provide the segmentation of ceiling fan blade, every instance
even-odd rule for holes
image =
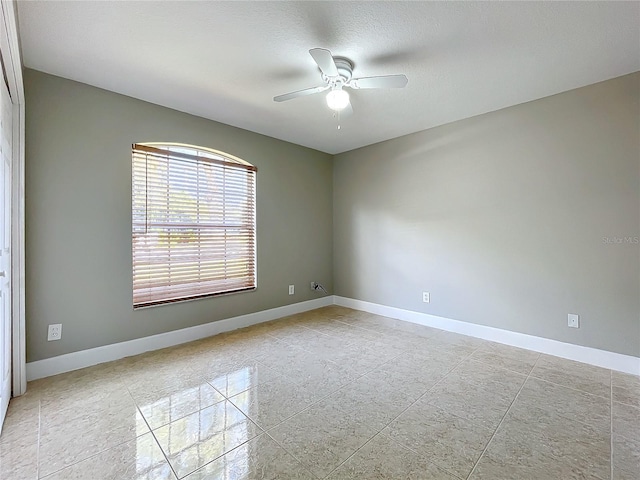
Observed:
[[[392,75],[368,77],[352,79],[349,83],[348,86],[352,88],[359,89],[392,88],[404,88],[408,82],[408,78],[402,74],[397,75]]]
[[[326,49],[318,48],[310,49],[309,52],[313,58],[324,75],[329,77],[333,77],[338,76],[338,71],[332,55],[330,51]]]
[[[340,116],[344,118],[346,118],[352,116],[354,112],[350,101],[345,108],[340,111]]]
[[[314,87],[293,92],[277,96],[272,99],[276,102],[281,102],[293,99],[299,97],[310,95],[324,91],[330,88],[327,84],[322,86]]]

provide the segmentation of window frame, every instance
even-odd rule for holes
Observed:
[[[132,144],[132,201],[131,205],[132,261],[132,282],[133,310],[156,306],[253,291],[257,290],[257,227],[256,223],[257,167],[235,156],[210,148],[179,143],[152,142]],[[224,232],[224,252],[222,256],[225,267],[228,260],[230,247],[227,243],[227,230],[232,229],[239,231],[248,228],[246,236],[248,240],[240,245],[249,251],[250,255],[245,257],[248,261],[248,275],[238,277],[245,280],[246,286],[224,288],[224,283],[234,277],[226,275],[221,278],[198,279],[191,282],[171,282],[171,272],[166,275],[167,285],[143,286],[143,281],[136,281],[136,265],[140,265],[144,275],[144,267],[150,268],[148,264],[136,260],[136,241],[148,237],[149,222],[148,215],[149,175],[146,170],[150,155],[156,158],[166,158],[167,170],[171,161],[190,162],[195,165],[196,172],[201,168],[219,168],[217,175],[235,171],[238,175],[238,169],[247,171],[247,181],[251,188],[244,198],[246,204],[241,209],[241,219],[248,218],[252,221],[244,225],[226,225],[226,206],[230,201],[240,198],[222,189],[222,204],[217,203],[218,213],[222,212],[222,223],[220,227],[205,226],[196,228],[198,236],[198,251],[203,242],[201,235],[208,230]],[[136,193],[137,187],[136,162],[145,161],[145,172],[143,176],[144,194],[144,211],[145,219],[143,224],[136,222]],[[163,226],[155,225],[156,233],[164,229],[168,237],[184,228],[193,228],[194,224],[206,223],[199,219],[195,222],[175,223],[174,227],[168,219]],[[196,180],[197,188],[196,204],[200,204],[203,193],[200,189],[199,180]],[[198,265],[198,278],[201,274],[202,257],[200,252],[194,264]],[[207,282],[211,282],[210,291],[198,292]],[[145,294],[136,291],[147,289],[147,300],[139,299]],[[144,247],[138,247],[138,257],[144,256]],[[187,292],[177,295],[174,291],[189,290],[190,285],[192,293]],[[167,200],[166,216],[170,214],[169,200]],[[168,169],[166,180],[167,188],[170,184]],[[157,292],[163,289],[167,292],[164,297]],[[164,263],[171,271],[171,260]],[[139,228],[144,224],[145,233],[140,233]],[[167,247],[168,257],[171,256],[171,247]],[[215,246],[209,245],[211,250]]]

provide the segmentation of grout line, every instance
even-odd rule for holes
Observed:
[[[613,395],[612,391],[613,391],[612,379],[613,375],[610,369],[610,381],[611,379],[610,388],[610,478],[614,480],[613,453],[614,455],[613,428]]]
[[[37,439],[36,462],[36,479],[40,479],[40,454],[41,432],[42,425],[41,412],[41,398],[38,398],[38,432]]]
[[[206,465],[210,463],[252,440],[264,433],[280,447],[299,463],[305,470],[309,471],[308,467],[282,445],[269,433],[285,422],[296,416],[301,414],[345,389],[351,388],[354,383],[362,379],[367,375],[381,369],[383,366],[395,361],[400,357],[415,353],[420,354],[415,347],[405,348],[401,348],[399,353],[391,358],[383,362],[365,370],[364,373],[354,372],[357,374],[347,382],[334,390],[327,393],[322,389],[318,391],[323,393],[318,398],[303,409],[298,412],[291,415],[272,426],[267,429],[261,427],[247,415],[245,415],[251,422],[255,424],[261,433],[242,443],[224,454],[213,459],[199,467],[193,471],[198,471]],[[423,393],[416,398],[411,404],[395,416],[370,438],[336,467],[327,474],[330,475],[343,465],[363,448],[381,434],[386,435],[382,433],[387,427],[407,411],[436,388],[440,384],[448,378],[460,365],[469,360],[478,362],[484,365],[492,365],[472,357],[474,354],[483,348],[482,344],[463,357],[456,363],[436,382]],[[531,375],[542,356],[540,354],[527,374],[523,374],[520,372],[513,372],[526,377],[519,390],[491,436],[484,449],[475,463],[467,478],[471,477],[481,459],[486,452],[502,424],[515,403],[524,387],[531,377],[532,378],[544,382],[570,389],[585,395],[590,395],[597,398],[606,398],[549,381]],[[368,343],[379,342],[383,345],[379,348],[391,347],[396,348],[390,343],[395,333],[404,334],[415,335],[415,333],[405,331],[401,329],[391,329],[394,331],[382,332],[347,323],[337,319],[330,322],[338,322],[343,325],[347,326],[355,332],[361,331],[376,334],[380,338],[373,339],[363,336],[362,341],[356,340],[348,341],[347,344],[368,346]],[[154,432],[151,428],[147,420],[142,413],[128,387],[124,385],[136,408],[136,411],[141,415],[160,450],[176,478],[179,478],[164,451],[160,445]],[[37,472],[38,479],[40,472],[40,445],[42,425],[42,419],[41,417],[42,405],[39,399],[38,408],[38,427]],[[279,370],[272,368],[253,357],[248,355],[243,355],[249,360],[257,362],[273,371],[290,383],[296,388],[302,387],[302,385],[292,381],[285,374],[281,374]],[[611,446],[611,472],[613,472],[613,411],[612,382],[610,382],[610,396]],[[304,350],[303,345],[289,343],[287,339],[296,337],[289,337],[281,338],[267,332],[262,332],[269,338],[274,339],[289,347]],[[206,375],[197,373],[198,378],[209,385],[221,394],[224,398],[228,402],[244,414],[244,412],[226,395],[216,389],[207,379]],[[327,333],[299,324],[305,329],[332,339],[341,338],[339,332],[333,332]],[[417,454],[442,470],[449,473],[448,470],[433,462],[428,458],[392,438],[392,441],[402,447]],[[428,341],[433,339],[446,332],[445,330],[433,329],[438,330],[435,334],[428,337],[417,336],[422,341]],[[329,358],[322,358],[322,360],[332,364],[341,366],[344,365],[348,367],[347,362],[340,363]],[[369,424],[362,421],[357,417],[357,422],[368,427],[372,427]],[[446,412],[459,418],[463,418],[471,423],[476,424],[463,417]],[[90,458],[109,449],[104,449],[97,453],[88,457]],[[341,351],[348,347],[343,346],[337,350]],[[314,472],[310,472],[314,478],[318,476]],[[247,330],[251,329],[255,326],[247,326]],[[611,380],[613,371],[609,370]],[[188,345],[199,340],[183,344]],[[482,340],[483,344],[490,341]],[[509,368],[504,370],[512,372]],[[335,406],[340,410],[339,404]],[[71,465],[67,465],[62,468],[66,468]],[[237,392],[236,395],[243,392]],[[108,448],[116,447],[114,445]],[[190,475],[194,472],[192,472],[186,475]],[[458,478],[458,475],[452,475]],[[272,382],[264,382],[267,384]],[[372,430],[376,430],[375,426]],[[375,314],[368,314],[376,316]]]
[[[322,401],[333,395],[339,391],[347,387],[368,374],[380,368],[381,366],[391,362],[400,356],[411,352],[405,350],[392,358],[356,377],[352,380],[339,388],[319,398],[314,402],[306,407],[302,410],[288,417],[277,424],[263,431],[291,456],[304,466],[302,462],[275,439],[269,432],[290,419],[305,412]],[[342,462],[329,472],[328,476],[341,466],[372,440],[380,434],[385,428],[436,386],[446,378],[454,370],[461,364],[472,356],[478,349],[479,347],[472,351],[466,356],[462,358],[439,380],[401,412],[390,420],[387,424]],[[449,473],[447,470],[436,464],[433,464]],[[370,426],[360,422],[364,425],[369,427]],[[408,447],[401,445],[405,448]],[[297,385],[295,382],[291,382]]]
[[[495,368],[499,368],[505,370],[525,376],[529,375],[533,370],[533,366],[529,369],[527,373],[525,373],[503,366],[499,365],[495,365],[487,361],[477,357],[472,357],[471,360],[488,365]],[[482,349],[482,347],[478,347],[478,348],[474,353]],[[539,356],[539,355],[533,363],[535,365]],[[506,358],[505,356],[501,358]],[[501,355],[496,355],[499,356]],[[521,362],[524,363],[526,362]]]
[[[517,400],[524,387],[531,376],[531,373],[537,364],[540,357],[538,357],[531,371],[524,381],[510,405],[497,426],[482,452],[475,463],[471,471],[467,476],[467,479],[470,479],[477,467],[480,461],[486,452],[508,414]]]
[[[270,435],[269,431],[264,431],[265,436],[266,435],[273,441],[289,455],[296,460],[301,467],[308,472],[315,478],[319,478],[316,474],[309,469],[306,464],[299,459],[288,450],[276,439],[271,435]]]
[[[632,407],[636,409],[640,410],[640,405],[637,404],[627,403],[623,401],[617,400],[613,400],[613,397],[612,400],[612,404],[613,402],[627,406]],[[605,397],[601,397],[599,398],[603,398]]]
[[[608,399],[608,397],[591,393],[586,391],[567,386],[559,383],[553,382],[547,379],[538,377],[534,375],[530,374],[526,377],[531,377],[532,379],[540,381],[557,386],[582,394],[597,398],[602,400],[604,399]]]
[[[77,464],[97,456],[104,452],[133,440],[133,439],[126,440],[106,447],[100,447],[96,451],[85,457],[80,459],[75,459],[70,463],[62,466],[56,470],[50,472],[44,477],[40,477],[39,459],[40,455],[40,443],[42,424],[42,397],[39,401],[39,431],[38,435],[39,439],[38,444],[38,478],[46,478],[63,470],[71,467]],[[135,406],[135,404],[128,389],[125,385],[121,385],[126,390]],[[138,435],[134,438],[137,438],[142,435]]]
[[[385,426],[381,429],[365,443],[358,448],[342,462],[333,469],[327,476],[328,477],[355,455],[365,446],[380,434],[392,423],[432,390],[447,377],[461,364],[470,357],[477,349],[477,348],[471,352],[471,353],[464,357],[457,363],[439,380],[430,387],[407,407],[385,424]],[[426,458],[426,457],[403,444],[396,442],[403,447],[418,455],[422,458]],[[452,473],[428,459],[426,460],[448,473]]]
[[[180,478],[175,471],[168,458],[166,454],[160,444],[153,430],[150,426],[146,418],[142,413],[138,405],[130,391],[128,387],[125,386],[125,388],[129,394],[130,397],[136,408],[136,410],[144,421],[155,442],[157,446],[160,450],[168,465],[176,479]]]
[[[494,365],[490,363],[479,360],[475,357],[471,356],[468,360],[472,362],[478,363],[482,366],[489,367],[489,369],[494,369],[500,371],[509,372],[509,373],[517,375],[521,377],[527,377],[530,373],[524,373],[520,372],[507,368],[498,365]]]

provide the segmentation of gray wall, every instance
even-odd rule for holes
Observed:
[[[334,157],[334,286],[338,295],[636,356],[640,355],[640,176],[640,72],[609,81],[348,152]],[[581,323],[579,330],[567,328],[567,313],[580,313]],[[431,292],[431,304],[422,303],[421,291]],[[633,237],[630,242],[614,243],[625,237]]]
[[[307,288],[314,279],[339,295],[632,355],[640,356],[640,245],[623,239],[640,236],[640,73],[627,76],[338,155],[333,160],[325,154],[39,72],[26,69],[26,215],[27,361],[32,361],[311,299],[319,296]],[[131,302],[131,146],[132,142],[173,141],[212,147],[240,157],[258,166],[258,289],[254,292],[132,311]],[[47,324],[63,323],[63,340],[46,342]],[[581,314],[581,329],[566,328],[566,313]],[[423,289],[432,292],[431,304],[420,302]],[[296,284],[296,296],[287,296],[287,284]]]
[[[320,282],[332,292],[332,157],[326,154],[32,70],[26,70],[26,300],[27,362],[159,333],[320,297],[308,287],[311,280]],[[257,212],[258,290],[251,292],[132,311],[131,232],[131,143],[153,141],[180,142],[214,148],[237,156],[257,166]],[[47,324],[63,323],[62,341],[46,342]],[[288,296],[288,284],[296,284],[296,295]]]

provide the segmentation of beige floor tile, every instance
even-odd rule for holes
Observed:
[[[613,371],[612,374],[612,392],[613,400],[623,403],[640,407],[640,377],[638,376]]]
[[[421,480],[425,479],[434,480],[459,480],[451,474],[446,472],[416,453],[398,444],[386,435],[379,434],[359,450],[327,478],[333,480],[359,480],[364,479],[387,480]]]
[[[84,412],[92,412],[96,415],[103,414],[107,415],[113,411],[131,405],[131,397],[127,389],[121,385],[116,389],[112,386],[107,387],[101,386],[99,382],[82,388],[71,388],[66,396],[53,396],[43,395],[41,401],[40,414],[43,425],[54,423],[61,418],[71,419]]]
[[[581,480],[604,480],[604,479],[564,463],[560,459],[547,456],[539,452],[517,447],[508,449],[503,452],[484,453],[473,473],[469,476],[469,480]]]
[[[561,417],[547,415],[543,410],[526,408],[519,411],[512,409],[491,442],[473,474],[470,478],[505,479],[521,478],[526,479],[556,478],[561,479],[606,479],[610,478],[610,438],[608,434],[579,422],[573,422]]]
[[[38,411],[33,411],[29,409],[22,410],[14,408],[11,417],[6,417],[0,437],[0,479],[37,479],[38,463],[38,450],[39,418]]]
[[[224,401],[225,397],[206,382],[199,380],[190,385],[179,387],[171,387],[162,391],[138,392],[132,396],[150,428],[154,429],[219,402]]]
[[[470,350],[474,350],[487,344],[487,341],[466,335],[459,334],[454,332],[443,331],[432,338],[437,343],[451,347],[457,346],[458,347],[466,347]]]
[[[342,388],[324,400],[328,402],[332,402],[340,409],[376,430],[378,432],[413,403],[413,399],[406,395],[378,377],[370,377],[365,375]]]
[[[535,377],[564,386],[586,392],[592,394],[610,398],[611,392],[611,374],[610,370],[543,354],[539,358],[531,373],[531,377]]]
[[[24,423],[18,423],[10,430],[4,430],[0,439],[0,478],[13,480],[21,479],[36,480],[38,473],[38,428],[26,427]]]
[[[325,334],[336,329],[340,329],[342,327],[349,327],[354,328],[354,326],[337,319],[334,319],[326,321],[316,321],[312,322],[308,321],[304,321],[296,325],[301,328],[303,328],[319,333]]]
[[[62,410],[69,410],[69,411],[93,408],[99,408],[100,404],[104,403],[108,404],[113,395],[117,396],[126,392],[126,388],[122,380],[114,381],[101,382],[99,378],[90,377],[86,377],[82,379],[71,381],[67,379],[61,379],[59,384],[54,384],[39,390],[41,414],[47,414],[53,411]]]
[[[362,311],[354,310],[350,310],[338,318],[341,322],[364,327],[365,326],[374,323],[377,318],[393,320],[387,317],[383,317],[366,312]]]
[[[280,337],[280,340],[290,345],[306,348],[316,346],[330,346],[334,345],[334,338],[326,334],[310,328],[304,328],[292,332],[288,335]],[[342,342],[341,347],[349,344],[346,342]]]
[[[526,412],[527,408],[537,408],[570,421],[577,421],[594,426],[603,431],[609,432],[611,421],[611,408],[609,399],[592,395],[537,379],[529,377],[513,406]]]
[[[246,360],[234,361],[212,367],[209,373],[203,377],[214,387],[224,395],[228,397],[234,396],[243,391],[261,384],[271,381],[280,377],[277,371],[255,360],[247,359]]]
[[[640,405],[640,378],[373,314],[334,306],[307,312],[185,344],[28,383],[28,395],[12,400],[0,442],[0,478],[15,480],[40,477],[61,478],[172,478],[174,466],[179,476],[195,480],[207,478],[301,478],[405,478],[464,479],[475,465],[471,478],[525,480],[610,478],[636,480],[640,465],[639,417]],[[496,435],[478,460],[494,431]]]
[[[193,385],[194,383],[202,380],[202,376],[189,370],[179,369],[159,363],[155,369],[150,369],[143,371],[138,371],[134,374],[126,376],[125,384],[132,395],[154,391],[160,391],[171,388],[176,389]]]
[[[640,444],[640,408],[614,401],[612,405],[612,433],[615,434],[620,435]]]
[[[340,319],[347,314],[351,314],[358,311],[343,307],[334,305],[323,307],[295,315],[297,317],[302,318],[305,322],[314,320],[329,321]]]
[[[256,386],[230,398],[231,402],[260,427],[264,429],[270,428],[303,410],[319,399],[319,395],[281,377],[276,380]]]
[[[399,443],[425,457],[440,467],[462,478],[466,478],[470,472],[491,438],[493,431],[462,418],[450,414],[445,411],[427,403],[417,403],[408,409],[388,426],[382,432]]]
[[[263,333],[279,339],[288,337],[297,332],[303,332],[306,328],[303,323],[299,322],[294,318],[285,318],[277,320],[257,325],[251,328],[255,331]]]
[[[298,355],[304,355],[305,358],[311,358],[317,360],[327,360],[331,361],[337,358],[345,352],[350,351],[357,346],[350,342],[346,342],[342,339],[334,342],[334,337],[328,336],[329,335],[317,334],[322,336],[320,340],[312,342],[302,342],[299,344],[290,344],[298,350]]]
[[[157,429],[153,433],[179,479],[183,477],[260,434],[261,430],[239,410],[228,401],[224,401],[203,409]]]
[[[151,433],[148,433],[126,443],[113,447],[87,459],[74,464],[46,477],[46,480],[112,480],[116,479],[137,480],[176,480],[175,476]]]
[[[506,466],[511,462],[524,465],[537,471],[541,467],[551,470],[578,472],[604,479],[610,478],[611,439],[609,431],[605,428],[599,428],[559,415],[547,406],[536,406],[515,404],[509,412],[488,448],[486,454],[490,458]],[[531,463],[527,458],[534,459]]]
[[[361,344],[357,343],[353,344],[347,349],[341,349],[334,353],[330,359],[335,363],[342,365],[347,365],[358,374],[364,374],[373,370],[392,360],[403,353],[395,349],[390,349],[385,345],[378,342],[372,343],[367,341]]]
[[[494,366],[501,367],[507,369],[526,375],[530,373],[540,355],[539,353],[528,350],[492,342],[484,342],[472,355],[472,359]]]
[[[183,480],[228,480],[232,479],[245,480],[312,480],[317,479],[266,434],[263,434],[243,444],[191,474]]]
[[[103,389],[112,386],[117,389],[122,386],[121,373],[127,370],[127,362],[117,361],[119,362],[110,362],[53,376],[29,382],[28,385],[28,392],[39,396],[42,398],[46,397],[53,398],[66,398],[70,391],[74,390],[81,391],[86,388],[91,388],[99,384]]]
[[[375,435],[376,431],[360,422],[356,416],[350,415],[340,410],[330,403],[320,402],[268,431],[268,434],[297,459],[310,471],[319,478],[323,478],[337,467],[353,453]]]
[[[339,318],[346,315],[359,311],[354,309],[338,305],[332,305],[324,307],[318,310],[323,310],[323,314],[326,310],[326,314],[331,317],[335,317]]]
[[[442,333],[442,330],[437,329],[426,326],[398,320],[392,322],[388,321],[381,324],[362,325],[360,328],[364,328],[381,333],[382,334],[392,336],[399,332],[406,333],[423,338],[430,338]]]
[[[29,398],[26,402],[20,397],[11,399],[7,413],[5,418],[0,436],[0,444],[6,441],[13,440],[18,436],[33,434],[37,435],[39,431],[40,419],[40,415],[39,400],[33,401]]]
[[[416,400],[446,376],[459,362],[457,354],[444,351],[439,351],[422,354],[410,354],[406,353],[382,365],[366,375],[372,379],[385,381],[397,390]]]
[[[467,419],[491,429],[495,429],[503,418],[527,377],[514,372],[475,361],[469,360],[460,364],[420,400],[434,405],[453,414]]]
[[[369,340],[361,343],[357,343],[356,346],[360,346],[368,348],[374,348],[378,352],[384,352],[383,355],[388,357],[395,358],[401,356],[409,355],[412,353],[407,350],[406,346],[402,345],[399,343],[390,343],[386,341],[384,337],[383,338],[375,341]],[[353,345],[350,350],[354,349]]]
[[[40,395],[30,391],[27,392],[27,393],[19,397],[13,397],[10,401],[6,415],[4,426],[6,426],[15,423],[21,423],[25,421],[38,421],[40,412]]]
[[[210,338],[203,349],[199,353],[214,358],[241,357],[248,346],[254,346],[258,345],[262,342],[273,339],[270,335],[266,336],[261,333],[250,328],[248,329],[242,329],[224,333]]]
[[[130,441],[150,431],[146,423],[129,396],[129,404],[118,404],[118,408],[107,412],[93,410],[76,412],[69,416],[51,417],[41,423],[39,458],[39,469],[41,477],[82,460],[111,447]]]
[[[427,353],[434,348],[434,344],[432,342],[432,338],[427,338],[418,336],[412,333],[398,330],[384,335],[380,342],[402,350],[406,353]]]
[[[236,361],[244,359],[261,346],[270,342],[278,342],[276,338],[266,334],[257,332],[247,332],[243,330],[231,332],[212,337],[210,337],[216,340],[210,342],[205,348],[194,354],[194,359],[188,367],[194,369],[194,373],[200,373],[201,368],[206,367],[210,364],[214,365],[221,362],[228,361]]]
[[[302,356],[303,357],[297,357],[295,361],[283,361],[272,365],[273,369],[290,381],[308,389],[316,394],[320,394],[327,395],[358,378],[360,374],[349,366],[325,360]]]
[[[250,358],[270,367],[280,366],[289,362],[295,362],[311,357],[304,349],[292,345],[282,340],[275,338],[255,349]]]
[[[348,324],[337,321],[317,329],[319,331],[335,339],[344,340],[346,345],[353,343],[361,343],[364,341],[380,341],[384,339],[384,334],[380,332],[371,330]]]
[[[614,434],[612,439],[613,449],[612,455],[613,471],[613,480],[637,480],[640,469],[640,442]]]

